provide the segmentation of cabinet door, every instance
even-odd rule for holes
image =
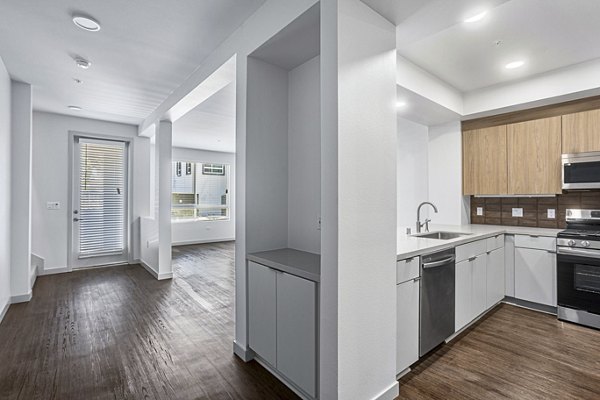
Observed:
[[[475,260],[471,261],[472,273],[472,283],[473,287],[472,292],[472,312],[470,320],[473,320],[485,311],[487,307],[486,307],[487,271],[487,258],[485,253],[476,257]]]
[[[486,308],[489,309],[504,298],[505,288],[505,265],[504,248],[499,248],[492,251],[487,254],[487,275]]]
[[[507,183],[507,144],[506,125],[492,127],[463,132],[463,195],[507,194]]]
[[[277,276],[277,370],[284,375],[311,396],[316,398],[316,363],[317,347],[316,343],[317,333],[316,323],[317,317],[316,304],[317,294],[316,283],[302,278],[279,272]]]
[[[507,125],[508,159],[508,194],[549,194],[562,193],[561,184],[561,117],[548,118]]]
[[[276,335],[277,331],[276,324],[277,312],[276,308],[277,296],[276,284],[277,272],[267,267],[253,262],[249,262],[248,267],[248,301],[249,347],[263,359],[273,366],[276,366]]]
[[[420,285],[418,279],[413,279],[397,285],[397,373],[401,372],[417,361],[419,357],[419,301]]]
[[[551,306],[556,306],[556,254],[546,250],[522,248],[515,248],[515,297],[524,300]]]
[[[600,109],[570,114],[562,116],[562,152],[568,154],[583,152],[600,151]]]
[[[459,331],[471,321],[472,311],[472,274],[471,261],[466,260],[456,264],[455,269],[455,332]]]

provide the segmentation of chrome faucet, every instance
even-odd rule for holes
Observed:
[[[420,233],[423,226],[425,226],[425,231],[429,233],[429,228],[428,224],[432,221],[430,219],[426,219],[423,223],[421,223],[420,218],[420,211],[423,205],[429,205],[433,207],[435,213],[439,213],[437,208],[433,203],[429,202],[423,202],[418,206],[417,210],[417,214],[416,229],[417,233]]]

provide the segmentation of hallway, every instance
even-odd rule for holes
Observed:
[[[95,269],[37,278],[31,303],[12,305],[0,327],[0,399],[290,399],[297,398],[293,393],[254,361],[246,364],[232,355],[233,332],[234,242],[176,247],[173,251],[174,280],[157,281],[139,265]]]

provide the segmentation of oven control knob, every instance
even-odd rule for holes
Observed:
[[[588,247],[590,246],[590,242],[588,241],[582,241],[581,245],[584,247]]]
[[[568,246],[572,247],[576,245],[576,242],[573,240],[569,240],[567,244],[568,244]]]

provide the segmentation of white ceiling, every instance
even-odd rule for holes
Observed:
[[[559,0],[407,0],[403,1],[387,0],[362,0],[398,26],[397,31],[398,52],[403,56],[462,92],[466,92],[522,79],[557,69],[595,59],[600,58],[600,46],[596,43],[600,33],[600,0],[579,0],[575,1]],[[478,23],[466,24],[461,21],[484,9],[490,10],[487,17]],[[506,70],[504,65],[516,59],[524,59],[527,63],[522,69]],[[496,46],[495,41],[502,41]]]
[[[235,137],[236,97],[235,82],[231,82],[206,100],[173,123],[173,146],[225,152],[235,152]]]
[[[196,69],[206,57],[248,17],[263,4],[265,0],[83,0],[56,0],[46,1],[0,0],[0,55],[13,79],[29,82],[33,85],[34,109],[65,114],[70,114],[119,122],[138,124],[146,117]],[[72,24],[71,15],[75,12],[89,14],[101,23],[102,29],[95,33],[83,31]],[[93,62],[89,70],[77,69],[72,58],[75,54],[82,56]],[[69,111],[67,105],[78,105],[85,109],[80,112]],[[74,83],[73,78],[83,79],[83,85]]]

